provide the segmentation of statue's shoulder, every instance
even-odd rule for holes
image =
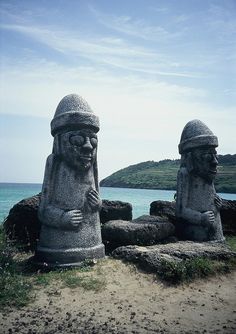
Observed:
[[[57,160],[56,155],[52,153],[53,154],[51,154],[47,157],[46,166],[49,167],[53,165]]]

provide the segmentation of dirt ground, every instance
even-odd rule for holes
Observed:
[[[142,273],[133,266],[125,264],[119,260],[107,259],[98,265],[100,270],[94,269],[92,275],[96,275],[105,282],[102,288],[99,292],[85,290],[81,287],[71,288],[63,288],[56,282],[35,291],[36,295],[35,300],[25,308],[6,310],[0,313],[0,333],[29,333],[33,334],[66,333],[141,333],[236,333],[236,272],[223,276],[219,276],[205,280],[201,280],[175,287],[161,283],[154,275]]]

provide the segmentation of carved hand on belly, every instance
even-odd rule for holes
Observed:
[[[207,211],[203,213],[202,212],[201,221],[202,225],[207,227],[211,227],[213,226],[215,221],[215,217],[213,211]]]
[[[90,207],[94,210],[98,210],[101,206],[101,202],[98,192],[96,190],[92,189],[88,194],[88,202]]]
[[[70,230],[77,229],[78,229],[79,225],[81,224],[83,220],[83,216],[81,211],[79,210],[70,210],[72,211],[65,212],[63,215],[62,219],[62,223],[64,227],[65,228]]]

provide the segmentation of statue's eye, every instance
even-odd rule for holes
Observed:
[[[215,156],[216,157],[217,156],[213,153],[206,153],[202,155],[202,158],[206,160],[204,161],[208,161],[209,162],[213,160]]]
[[[93,137],[91,138],[90,139],[91,144],[93,147],[97,147],[97,139]]]
[[[71,136],[70,139],[70,143],[73,145],[77,146],[81,146],[83,145],[85,140],[83,136],[77,135],[73,136]]]

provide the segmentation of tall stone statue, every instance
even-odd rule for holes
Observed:
[[[216,148],[218,145],[218,139],[206,125],[199,120],[194,120],[187,123],[183,130],[179,146],[179,152],[181,155],[181,165],[178,172],[177,181],[176,215],[180,224],[181,235],[184,239],[196,241],[224,241],[220,215],[220,209],[222,202],[219,196],[216,194],[214,186],[214,179],[216,175],[218,162]]]
[[[97,155],[97,136],[96,134],[99,130],[99,119],[93,112],[87,102],[77,95],[73,94],[64,97],[60,102],[51,123],[51,132],[54,137],[53,151],[47,160],[42,191],[42,195],[39,210],[39,218],[41,222],[41,228],[40,237],[35,256],[34,261],[40,265],[45,265],[51,267],[57,267],[76,266],[81,264],[84,260],[104,257],[104,246],[102,243],[99,216],[99,212],[101,205],[101,201],[99,197],[98,190]]]

